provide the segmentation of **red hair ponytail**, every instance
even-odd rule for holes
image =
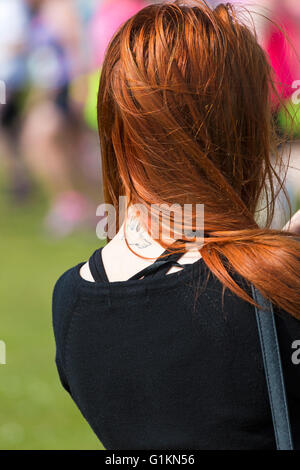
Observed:
[[[245,300],[253,302],[235,282],[229,273],[232,268],[262,291],[266,297],[294,316],[300,318],[300,242],[295,235],[269,229],[274,210],[274,203],[278,190],[283,186],[277,172],[281,164],[271,110],[272,71],[265,55],[252,32],[236,18],[233,8],[229,5],[220,5],[214,11],[200,0],[196,6],[183,5],[179,2],[148,6],[125,23],[116,34],[109,45],[102,70],[98,99],[99,127],[103,163],[105,199],[117,208],[119,195],[127,195],[131,203],[143,204],[150,210],[150,204],[205,204],[205,232],[210,235],[199,248],[206,264],[222,283]],[[258,208],[262,201],[266,203],[267,220],[264,229],[259,228],[256,221]]]

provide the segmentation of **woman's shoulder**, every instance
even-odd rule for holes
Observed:
[[[58,371],[62,385],[70,392],[64,366],[64,360],[65,340],[77,301],[79,298],[80,284],[79,270],[84,263],[80,263],[64,272],[58,279],[55,284],[53,291],[52,302],[52,322],[56,346],[56,362]]]
[[[82,265],[86,264],[83,262],[72,267],[67,270],[59,277],[54,286],[53,293],[53,302],[64,300],[67,304],[68,302],[72,303],[74,300],[74,295],[79,287],[78,278],[78,274]]]
[[[63,329],[68,317],[72,314],[76,303],[79,297],[80,287],[80,278],[79,271],[84,262],[82,262],[64,272],[58,279],[55,284],[52,297],[52,309],[53,325],[55,333],[58,333]]]

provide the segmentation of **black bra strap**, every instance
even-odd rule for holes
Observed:
[[[176,252],[170,253],[170,250],[165,250],[160,257],[156,259],[153,263],[131,277],[130,280],[134,280],[139,279],[142,277],[149,277],[153,278],[160,277],[163,275],[167,274],[167,273],[171,266],[178,266],[182,268],[183,266],[178,263],[178,259],[184,254],[181,251],[180,253]]]
[[[95,282],[105,282],[105,283],[109,282],[103,265],[101,252],[103,248],[101,248],[96,250],[90,258],[89,261],[89,265],[90,271],[93,277]]]
[[[170,250],[165,250],[165,252],[150,265],[145,268],[134,275],[128,280],[137,280],[143,277],[149,277],[154,278],[163,275],[167,273],[171,266],[178,266],[182,268],[184,267],[177,262],[183,254],[181,251],[180,253],[176,252],[170,253]],[[90,271],[93,277],[95,282],[100,282],[109,283],[104,267],[101,254],[102,248],[95,251],[89,260],[89,265]]]

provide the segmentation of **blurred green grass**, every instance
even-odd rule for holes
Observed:
[[[52,329],[51,308],[51,295],[56,280],[65,270],[81,261],[86,260],[99,243],[95,233],[83,233],[58,241],[47,239],[42,230],[42,221],[47,209],[47,203],[41,194],[36,195],[31,204],[16,207],[11,205],[1,190],[0,207],[0,245],[1,249],[0,288],[0,339],[6,343],[7,365],[0,365],[0,449],[37,449],[99,449],[103,448],[94,434],[68,395],[60,385],[54,362],[55,348]]]

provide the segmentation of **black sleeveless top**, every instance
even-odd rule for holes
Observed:
[[[202,259],[192,264],[180,265],[183,269],[171,274],[166,273],[182,254],[166,252],[150,266],[123,282],[108,282],[99,248],[90,259],[89,266],[95,282],[85,281],[79,274],[83,262],[64,273],[56,283],[53,296],[53,322],[56,344],[56,363],[61,381],[106,449],[275,449],[275,443],[270,409],[256,324],[255,311],[253,307],[227,290],[223,292],[222,284],[210,273]],[[300,339],[300,322],[283,312],[275,313],[290,411],[295,448],[300,449],[300,355],[294,347]],[[233,278],[244,288],[251,290],[238,275]]]

